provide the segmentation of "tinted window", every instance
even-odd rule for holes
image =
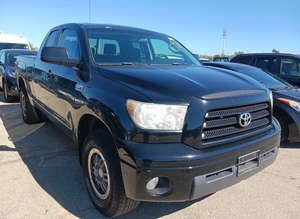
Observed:
[[[23,44],[9,43],[0,43],[0,50],[5,49],[29,49],[28,45],[27,44]]]
[[[0,61],[4,64],[5,63],[4,60],[4,53],[2,51],[0,54]]]
[[[7,65],[12,66],[14,66],[16,60],[19,55],[36,55],[37,53],[37,51],[29,51],[25,52],[10,52],[6,53],[6,55]]]
[[[71,59],[75,58],[79,58],[79,46],[78,39],[77,35],[75,31],[70,29],[65,29],[63,32],[59,42],[58,46],[65,47],[67,50]]]
[[[51,32],[49,36],[47,41],[46,46],[53,46],[57,45],[57,40],[58,30],[54,30],[56,31]]]
[[[299,66],[299,60],[286,58],[284,59],[282,59],[281,66],[281,74],[286,75],[298,76],[300,75]]]
[[[277,59],[275,58],[258,58],[257,57],[255,66],[262,69],[263,70],[270,73],[274,73],[275,71],[275,66]]]
[[[249,58],[240,58],[242,59],[238,59],[237,61],[233,61],[237,63],[247,64],[249,60]]]

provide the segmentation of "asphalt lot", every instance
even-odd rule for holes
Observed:
[[[82,175],[82,171],[78,161],[77,149],[72,141],[49,121],[34,125],[26,125],[21,118],[20,106],[18,102],[12,103],[5,103],[2,91],[0,97],[0,219],[7,219],[23,218],[38,219],[81,218],[85,219],[94,218],[105,218],[94,207],[86,191]],[[300,219],[300,143],[292,143],[284,142],[281,146],[277,160],[270,166],[258,174],[238,184],[198,200],[181,203],[155,203],[143,202],[136,210],[117,218],[173,218],[257,218],[273,218]]]

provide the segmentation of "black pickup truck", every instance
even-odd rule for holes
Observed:
[[[100,212],[107,216],[117,216],[130,211],[138,206],[139,201],[164,202],[173,202],[193,200],[227,187],[253,175],[272,163],[276,158],[280,142],[280,128],[272,118],[272,93],[252,78],[227,70],[205,67],[181,44],[170,36],[146,30],[121,26],[85,24],[65,24],[51,29],[45,38],[36,57],[19,56],[17,60],[17,76],[23,120],[28,124],[40,122],[42,112],[76,142],[87,189],[93,203]]]

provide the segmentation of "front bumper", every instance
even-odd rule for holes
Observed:
[[[17,80],[14,78],[6,77],[6,80],[8,88],[7,94],[8,92],[9,96],[19,96],[19,92],[17,86]]]
[[[126,196],[134,200],[160,202],[172,202],[192,200],[217,191],[232,185],[257,173],[272,163],[276,159],[280,142],[280,128],[273,120],[273,126],[269,133],[264,136],[254,140],[234,145],[198,150],[180,143],[176,144],[141,144],[123,141],[115,138],[119,151],[119,155],[121,159],[121,167]],[[171,188],[170,191],[162,195],[153,195],[147,191],[146,186],[150,179],[155,177],[162,177],[169,180]],[[239,165],[238,161],[240,157],[256,151],[259,152],[259,158],[255,158],[244,164]],[[238,170],[242,168],[252,170],[240,175]],[[253,169],[254,165],[257,168]]]

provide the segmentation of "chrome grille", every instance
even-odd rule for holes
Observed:
[[[248,106],[236,107],[234,108],[213,110],[206,113],[201,136],[202,143],[209,141],[217,140],[218,141],[223,138],[229,138],[232,136],[243,135],[243,133],[247,133],[247,136],[249,136],[249,131],[251,134],[251,130],[256,131],[267,127],[271,125],[271,115],[269,105],[266,103],[257,104]],[[249,125],[243,128],[239,123],[239,117],[244,113],[251,113],[251,121]]]

